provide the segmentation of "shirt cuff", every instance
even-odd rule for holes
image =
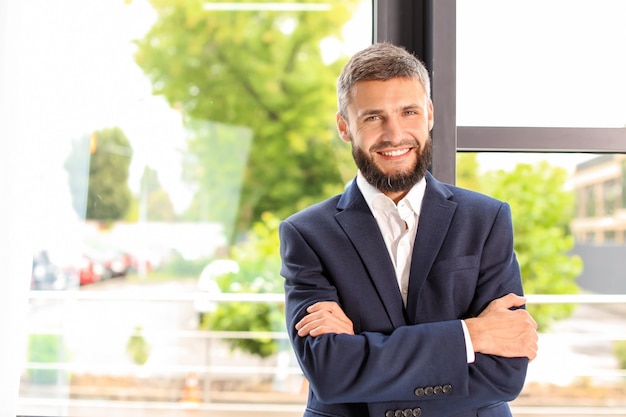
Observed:
[[[475,354],[473,346],[469,332],[466,324],[464,320],[461,320],[465,341],[467,358],[467,363],[470,364],[474,362],[475,360]]]

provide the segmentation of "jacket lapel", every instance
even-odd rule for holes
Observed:
[[[370,278],[378,293],[390,320],[395,328],[406,324],[402,300],[395,276],[395,271],[376,221],[354,180],[339,200],[336,219],[356,249],[362,261],[369,273]]]
[[[427,184],[421,210],[417,233],[414,245],[409,283],[409,290],[407,302],[407,315],[410,323],[416,323],[416,314],[419,295],[443,242],[451,223],[452,218],[456,209],[457,203],[450,200],[452,192],[446,187],[427,173]]]

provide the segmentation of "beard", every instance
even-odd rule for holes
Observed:
[[[417,142],[417,148],[418,156],[414,165],[409,171],[392,174],[384,174],[369,155],[359,147],[354,145],[354,141],[351,140],[353,158],[359,170],[367,181],[383,193],[390,192],[402,192],[410,190],[416,184],[423,179],[432,161],[432,141],[429,137],[422,149]]]

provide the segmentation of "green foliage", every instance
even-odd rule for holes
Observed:
[[[212,122],[190,120],[186,123],[190,131],[188,138],[188,148],[191,152],[187,156],[183,174],[187,181],[201,185],[195,195],[188,210],[185,214],[185,218],[190,221],[199,220],[211,222],[217,222],[223,225],[225,236],[234,237],[237,212],[235,208],[239,205],[244,173],[253,136],[253,132],[248,128]]]
[[[29,334],[27,353],[29,362],[42,363],[63,363],[66,359],[66,349],[61,335],[53,334]],[[41,384],[56,384],[63,375],[60,370],[50,369],[41,369],[33,368],[28,371],[29,378],[31,382]]]
[[[87,219],[100,221],[105,223],[124,218],[131,205],[132,195],[128,185],[129,168],[133,152],[129,142],[122,130],[116,127],[95,132],[90,136],[84,136],[73,143],[72,150],[65,163],[65,167],[68,173],[74,208],[79,216]]]
[[[150,347],[143,335],[141,326],[136,326],[134,329],[133,334],[130,336],[126,346],[126,350],[129,355],[135,364],[144,365],[148,359],[150,351]]]
[[[152,168],[145,166],[141,181],[139,200],[139,218],[143,217],[143,220],[152,221],[174,221],[177,217],[170,196],[162,186],[159,180],[157,171]]]
[[[182,110],[190,130],[196,129],[195,123],[214,122],[237,129],[249,129],[251,141],[245,155],[227,155],[215,165],[212,144],[227,140],[226,150],[236,154],[244,143],[226,134],[206,140],[206,136],[200,135],[188,145],[190,155],[186,178],[198,187],[198,195],[192,213],[202,216],[204,208],[211,207],[213,217],[226,214],[225,207],[237,216],[232,236],[237,237],[265,212],[273,212],[282,218],[302,207],[341,191],[347,178],[342,176],[352,164],[349,147],[337,139],[334,117],[336,111],[335,82],[345,59],[326,64],[322,58],[321,41],[332,37],[341,40],[341,31],[358,4],[358,0],[333,1],[330,11],[241,10],[234,12],[207,10],[202,0],[182,0],[178,1],[150,0],[159,17],[145,37],[137,42],[136,61],[152,81],[154,93],[165,96],[170,104]],[[246,164],[242,174],[243,181],[239,199],[233,199],[232,193],[221,194],[215,187],[216,182],[225,179],[220,170],[237,170],[243,157]]]
[[[278,274],[281,262],[278,250],[279,246],[278,229],[279,219],[268,213],[263,213],[262,221],[254,224],[247,240],[235,246],[232,251],[232,259],[239,264],[240,270],[238,274],[227,274],[217,277],[217,283],[222,292],[231,293],[283,293],[283,280]],[[219,304],[216,311],[208,314],[203,325],[213,330],[234,331],[257,331],[261,332],[280,331],[284,330],[284,310],[282,304],[243,302],[228,302]],[[232,339],[228,340],[232,349],[238,348],[250,353],[264,357],[270,356],[278,351],[278,342],[271,338],[257,338],[255,339]]]
[[[159,271],[168,277],[197,277],[201,274],[202,270],[210,260],[202,258],[200,259],[186,259],[179,253],[173,253],[164,264],[160,266]]]
[[[480,184],[480,176],[478,175],[479,165],[476,153],[459,153],[456,154],[456,185],[463,188],[479,191],[481,189]]]
[[[625,369],[626,369],[626,340],[619,340],[614,342],[613,347],[614,354],[616,355],[620,368]]]
[[[514,220],[515,249],[520,265],[525,292],[531,294],[570,294],[579,292],[575,279],[582,272],[582,260],[577,256],[568,254],[575,244],[568,226],[573,216],[574,198],[573,193],[564,189],[567,173],[564,169],[552,166],[548,162],[544,161],[535,165],[519,164],[511,171],[490,172],[485,177],[485,192],[510,204]],[[568,317],[573,311],[574,305],[529,305],[528,309],[538,323],[541,330],[546,330],[552,321]]]

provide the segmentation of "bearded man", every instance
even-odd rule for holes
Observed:
[[[435,122],[429,76],[422,62],[403,48],[386,43],[377,43],[355,54],[344,68],[337,83],[338,105],[336,120],[340,138],[351,145],[358,173],[344,193],[294,214],[280,224],[282,274],[285,280],[286,319],[292,345],[310,387],[305,416],[383,417],[402,416],[443,417],[512,416],[507,403],[517,397],[524,384],[528,362],[537,356],[537,325],[525,309],[519,266],[513,250],[513,231],[510,209],[507,203],[437,181],[428,171],[432,157],[431,131]]]

